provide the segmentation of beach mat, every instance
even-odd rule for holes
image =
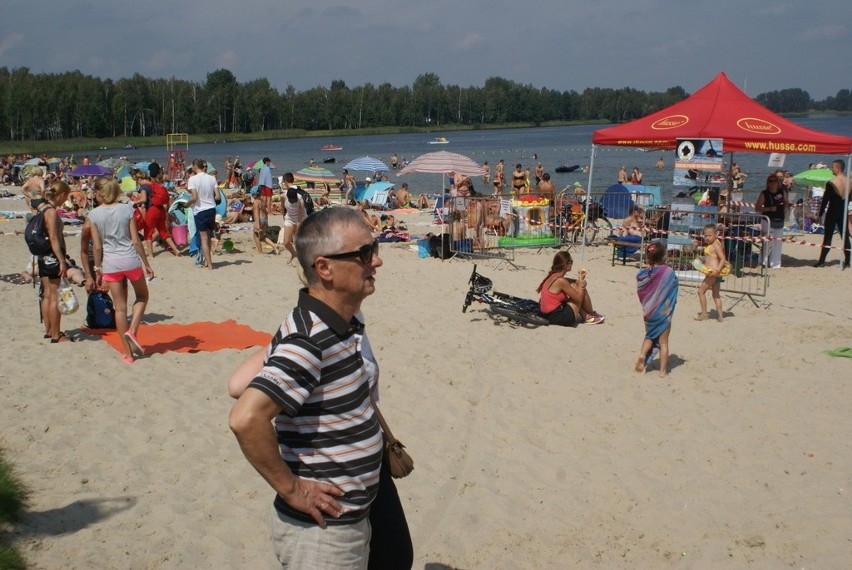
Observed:
[[[174,352],[194,353],[199,352],[209,352],[225,349],[244,349],[269,343],[273,335],[253,329],[232,320],[222,322],[198,322],[186,324],[142,324],[138,330],[137,339],[147,354]],[[117,351],[123,353],[123,344],[116,331],[105,331],[85,328],[81,329],[88,334],[98,335]]]

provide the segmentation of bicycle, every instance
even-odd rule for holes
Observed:
[[[492,280],[477,273],[477,268],[475,264],[469,281],[470,287],[465,297],[462,312],[466,312],[468,308],[474,301],[487,304],[486,311],[522,325],[541,326],[546,326],[551,323],[539,312],[539,302],[529,299],[525,299],[494,291],[489,293],[493,286]]]
[[[613,225],[606,215],[605,209],[595,199],[588,204],[588,215],[587,215],[584,201],[576,200],[564,201],[561,209],[556,216],[556,225],[562,230],[563,242],[569,237],[572,244],[577,244],[582,238],[586,246],[596,243],[600,233],[602,243],[607,237],[613,233]],[[558,198],[563,199],[569,187],[565,187],[559,194]]]

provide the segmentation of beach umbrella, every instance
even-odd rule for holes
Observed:
[[[96,164],[91,164],[87,165],[82,165],[75,168],[68,174],[73,177],[96,176],[109,176],[113,175],[113,170]]]
[[[820,169],[810,169],[797,174],[793,178],[794,182],[808,186],[813,186],[824,187],[833,176],[832,170],[825,168]]]
[[[374,158],[369,156],[362,156],[364,157],[357,158],[344,165],[344,169],[362,172],[387,172],[390,170],[388,166],[380,160]]]
[[[315,166],[311,167],[307,167],[299,170],[294,173],[294,178],[297,180],[302,180],[307,182],[324,183],[332,184],[340,182],[340,179],[331,171],[325,168]]]
[[[264,165],[262,159],[254,160],[246,163],[246,168],[255,170],[259,171]],[[269,166],[274,169],[275,167],[274,163],[270,162]]]
[[[32,158],[23,163],[25,167],[26,166],[35,166],[39,165],[42,161],[42,159],[40,158]]]
[[[146,173],[149,171],[149,167],[151,163],[147,161],[141,161],[141,162],[134,163],[133,168],[145,171]]]
[[[131,171],[132,165],[126,165],[119,168],[115,173],[115,177],[120,180],[131,175]]]
[[[135,190],[137,186],[136,181],[133,177],[129,176],[125,176],[120,179],[120,184],[121,190],[126,192]]]
[[[452,172],[467,176],[478,176],[482,175],[483,171],[482,167],[473,160],[466,156],[456,153],[444,151],[423,154],[415,159],[397,174],[400,176],[414,172],[429,173],[442,173],[444,174]]]

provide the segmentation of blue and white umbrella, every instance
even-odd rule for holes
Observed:
[[[369,156],[365,156],[363,157],[357,158],[351,161],[344,166],[344,169],[362,172],[388,172],[390,169],[386,164],[379,160]]]

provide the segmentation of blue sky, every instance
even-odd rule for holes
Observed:
[[[852,50],[852,3],[847,0],[774,1],[760,0],[717,0],[710,2],[647,0],[549,0],[517,1],[383,0],[287,2],[264,0],[186,2],[159,0],[64,0],[60,2],[5,0],[0,38],[0,66],[53,73],[75,70],[103,78],[129,77],[137,72],[147,77],[176,77],[203,82],[209,72],[222,68],[230,69],[241,83],[266,76],[279,91],[291,84],[299,91],[341,80],[351,87],[364,84],[411,85],[420,73],[436,73],[444,85],[481,86],[488,77],[497,76],[538,87],[581,91],[588,87],[631,87],[645,91],[661,91],[677,85],[693,93],[721,71],[750,95],[800,86],[818,101],[852,86],[847,60]]]

